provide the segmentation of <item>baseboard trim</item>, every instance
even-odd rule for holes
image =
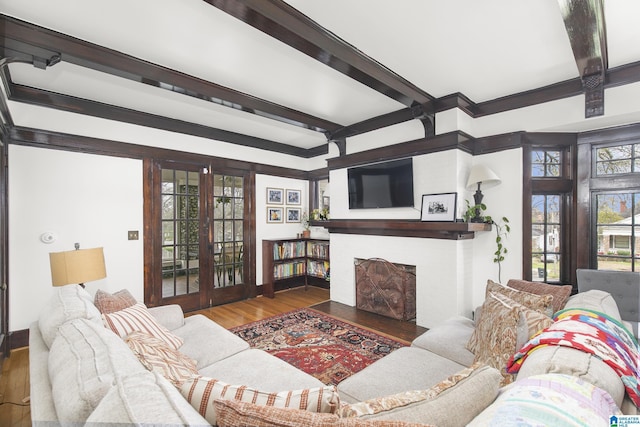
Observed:
[[[18,348],[25,347],[29,346],[29,329],[25,329],[21,330],[13,331],[9,333],[9,338],[8,342],[10,351]]]

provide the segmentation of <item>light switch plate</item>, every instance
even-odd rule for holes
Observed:
[[[136,230],[131,230],[129,231],[128,232],[128,240],[138,240],[139,238],[139,232]]]

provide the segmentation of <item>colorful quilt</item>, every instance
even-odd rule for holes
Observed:
[[[603,313],[581,309],[566,309],[555,314],[553,325],[541,331],[533,337],[515,354],[511,357],[507,364],[507,373],[517,373],[527,356],[536,349],[543,346],[562,346],[574,348],[594,355],[601,359],[619,375],[629,396],[636,406],[640,407],[639,379],[640,375],[640,351],[637,340],[622,324]]]

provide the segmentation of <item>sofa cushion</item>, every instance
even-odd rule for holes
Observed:
[[[258,405],[246,402],[227,400],[215,400],[214,405],[218,415],[218,427],[296,427],[300,426],[311,427],[428,427],[428,424],[400,421],[374,420],[365,420],[349,418],[339,418],[336,414],[316,413],[292,409]]]
[[[572,285],[553,285],[540,282],[536,282],[514,279],[510,279],[507,283],[507,287],[530,293],[540,295],[552,295],[553,297],[552,303],[553,313],[554,313],[564,308],[566,302],[572,291]]]
[[[607,292],[600,290],[590,290],[588,291],[579,293],[572,296],[568,299],[565,305],[565,309],[574,308],[586,309],[604,313],[620,322],[622,320],[616,303],[612,296]]]
[[[609,394],[582,379],[570,375],[552,374],[545,374],[516,381],[501,392],[496,401],[467,425],[472,426],[519,426],[528,425],[561,426],[594,426],[598,425],[609,426],[609,416],[622,414]]]
[[[198,314],[184,318],[184,326],[170,331],[184,340],[184,344],[179,351],[197,361],[197,366],[199,370],[231,356],[237,353],[250,348],[248,343],[226,329],[202,315]]]
[[[185,401],[176,388],[165,379],[159,375],[144,371],[138,373],[119,378],[114,386],[110,388],[108,392],[88,418],[86,427],[99,426],[128,426],[132,425],[145,426],[203,426],[208,425],[207,421],[193,408]]]
[[[319,380],[279,358],[275,357],[261,349],[247,349],[199,370],[200,375],[219,379],[230,384],[247,384],[257,389],[264,391],[276,392],[286,389],[293,389],[322,387],[324,384]],[[260,370],[250,369],[237,369],[238,366],[259,366]]]
[[[412,346],[421,348],[437,354],[443,357],[465,366],[472,366],[475,355],[465,347],[474,331],[475,325],[473,321],[465,317],[457,316],[448,319],[419,336],[412,342]]]
[[[177,349],[181,347],[184,341],[179,337],[175,335],[166,328],[158,323],[155,319],[149,312],[145,305],[140,302],[132,306],[114,313],[108,313],[102,314],[102,318],[105,325],[122,338],[134,331],[141,331],[152,335],[164,341],[173,348]]]
[[[553,295],[538,295],[501,285],[488,279],[485,292],[485,298],[489,296],[491,293],[503,295],[520,304],[531,309],[539,311],[549,316],[553,316],[553,309],[552,307]]]
[[[548,373],[571,375],[584,380],[608,392],[619,407],[622,403],[625,393],[625,387],[617,373],[603,361],[594,355],[573,348],[558,346],[545,346],[530,353],[518,372],[517,379],[525,378]]]
[[[380,398],[372,399],[364,402],[343,405],[338,413],[343,417],[356,416],[372,419],[402,420],[406,421],[427,423],[437,425],[465,425],[489,405],[493,402],[497,395],[502,376],[496,369],[484,365],[480,366],[475,365],[451,376],[427,390],[410,391]],[[462,400],[465,404],[461,405]]]
[[[136,300],[127,289],[123,289],[112,294],[99,289],[96,292],[94,299],[94,303],[98,310],[103,314],[116,312],[132,306],[136,304]]]
[[[38,322],[42,337],[48,348],[51,347],[60,326],[66,322],[79,318],[84,318],[97,323],[101,323],[100,314],[91,301],[91,297],[83,288],[78,285],[67,285],[54,288],[54,293],[49,303],[40,314]]]
[[[54,403],[58,417],[61,422],[84,422],[113,385],[117,376],[146,371],[122,340],[101,325],[85,319],[76,319],[62,325],[50,349],[48,369]]]
[[[125,338],[125,341],[140,361],[144,367],[165,377],[173,384],[178,386],[183,382],[198,374],[195,361],[187,356],[167,345],[164,341],[157,338],[144,332],[134,331]]]
[[[184,382],[180,387],[180,392],[189,403],[212,425],[216,425],[216,411],[213,404],[215,399],[232,400],[255,403],[261,405],[300,409],[312,412],[333,413],[340,405],[339,396],[334,386],[326,386],[309,389],[287,390],[276,392],[264,391],[244,385],[234,385],[212,378],[197,376]]]
[[[394,394],[410,390],[417,390],[428,389],[449,376],[465,368],[465,366],[431,352],[415,347],[402,347],[339,383],[338,388],[342,401],[354,403],[370,399]]]

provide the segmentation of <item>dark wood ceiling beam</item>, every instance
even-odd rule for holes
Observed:
[[[312,149],[305,149],[260,138],[228,131],[211,127],[134,110],[39,89],[11,83],[7,85],[10,100],[65,111],[158,129],[195,136],[217,141],[228,142],[233,144],[305,158],[309,158],[328,153],[328,146],[324,144]]]
[[[604,115],[604,93],[605,73],[608,67],[608,60],[604,11],[602,0],[558,0],[577,66],[585,94],[585,118]]]
[[[321,26],[282,0],[204,0],[204,1],[315,59],[375,90],[407,106],[433,101],[434,97],[430,95]]]
[[[0,47],[4,48],[19,45],[24,50],[30,47],[34,52],[49,51],[59,52],[61,60],[77,65],[196,98],[224,106],[276,120],[292,125],[320,132],[333,131],[342,127],[342,125],[283,106],[189,75],[75,38],[4,15],[0,15]]]

